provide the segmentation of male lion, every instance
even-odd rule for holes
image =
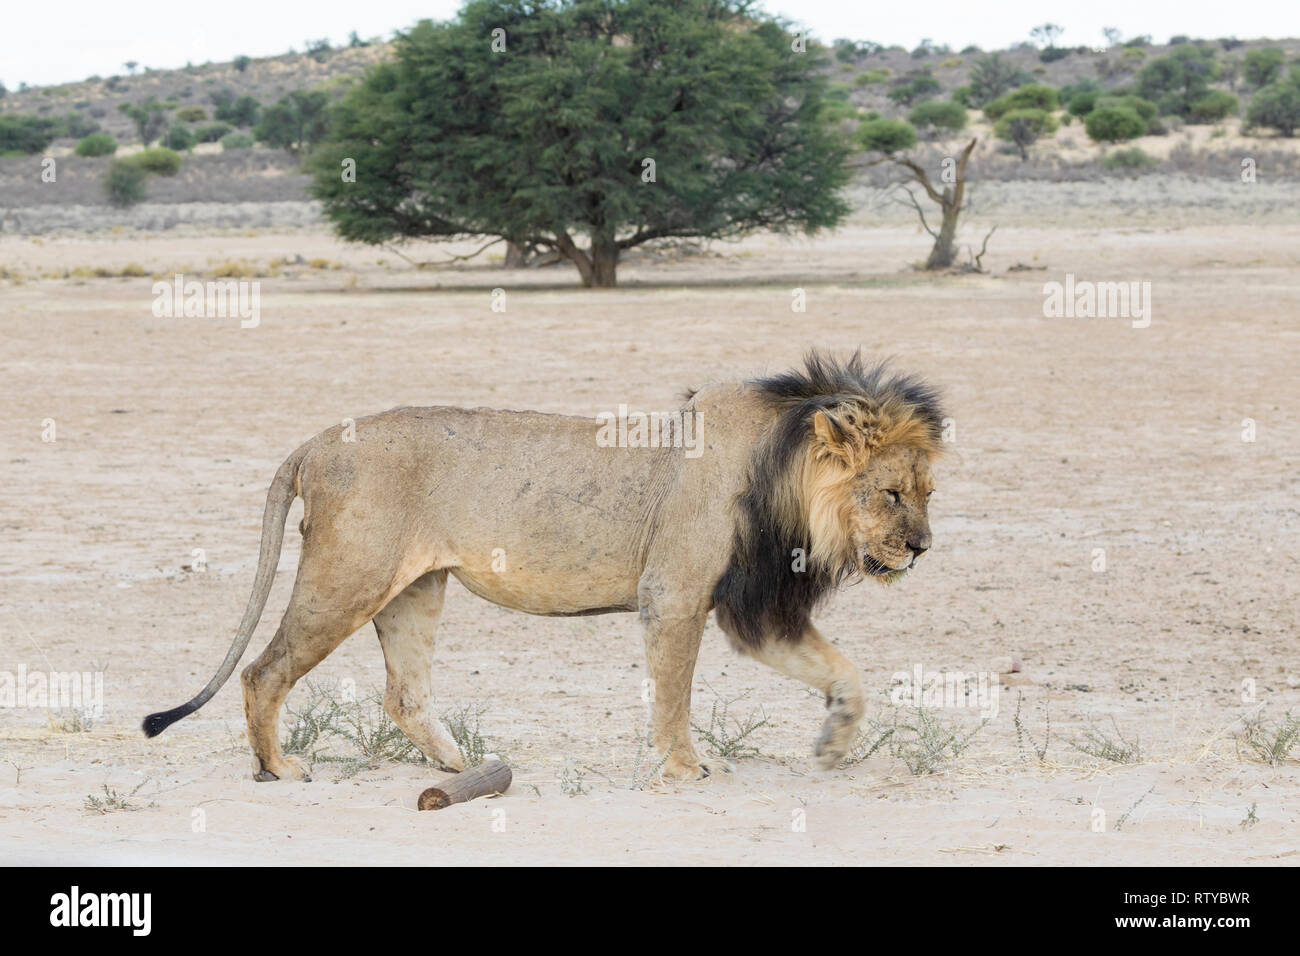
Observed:
[[[256,780],[310,779],[302,765],[282,753],[277,732],[280,709],[293,685],[368,620],[373,620],[386,661],[385,711],[429,759],[446,769],[464,768],[457,747],[432,710],[435,632],[449,572],[473,593],[504,607],[548,616],[638,611],[644,624],[648,669],[654,685],[650,735],[671,778],[696,779],[727,765],[702,761],[692,745],[689,723],[692,678],[706,617],[711,608],[734,648],[824,693],[829,711],[814,749],[823,767],[834,767],[850,745],[864,708],[857,670],[811,624],[811,611],[838,583],[861,574],[885,582],[903,574],[931,544],[927,505],[943,417],[935,390],[915,379],[864,365],[858,353],[842,363],[813,352],[800,370],[747,382],[709,385],[688,396],[682,412],[695,415],[709,437],[697,457],[676,448],[600,447],[593,420],[542,413],[441,407],[396,409],[357,421],[353,441],[333,427],[300,446],[278,469],[268,494],[255,584],[239,630],[218,672],[194,700],[143,720],[148,737],[203,706],[228,679],[248,644],[271,589],[288,510],[296,495],[304,498],[301,556],[289,605],[271,643],[241,674]]]

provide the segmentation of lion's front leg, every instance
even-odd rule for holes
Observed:
[[[670,779],[695,780],[707,776],[713,767],[702,763],[693,745],[690,730],[690,713],[692,682],[707,611],[669,597],[663,588],[650,579],[643,579],[638,589],[640,612],[645,629],[646,655],[650,681],[650,742],[663,761],[663,776]]]
[[[752,653],[755,658],[779,671],[821,691],[825,695],[828,713],[814,747],[814,753],[822,769],[830,769],[838,764],[852,744],[865,709],[860,679],[854,666],[809,623],[797,640],[770,639]]]

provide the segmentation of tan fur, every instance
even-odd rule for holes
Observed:
[[[356,421],[354,441],[333,427],[298,449],[282,467],[268,500],[257,586],[249,606],[260,613],[280,545],[277,527],[296,493],[305,500],[302,552],[289,605],[271,643],[241,674],[256,779],[307,779],[305,768],[281,754],[278,713],[291,687],[357,629],[373,619],[387,663],[386,711],[431,760],[453,770],[462,766],[450,738],[434,714],[434,637],[448,573],[475,594],[506,608],[552,615],[636,610],[643,621],[653,697],[650,734],[668,777],[694,779],[709,772],[690,739],[690,701],[694,667],[713,589],[729,560],[736,516],[732,506],[745,484],[751,458],[780,413],[748,383],[702,388],[685,408],[701,415],[708,447],[695,459],[676,449],[598,447],[595,420],[525,412],[406,407]],[[910,560],[909,535],[930,538],[924,515],[932,445],[900,409],[851,401],[818,418],[808,438],[806,460],[781,491],[785,520],[809,522],[816,560],[862,563],[866,554],[895,569]],[[811,627],[800,641],[766,641],[752,656],[826,693],[831,711],[816,748],[823,763],[832,765],[845,753],[862,712],[862,692],[852,665]],[[899,490],[903,503],[884,507],[881,488]],[[253,630],[249,624],[236,639],[231,666]],[[218,672],[206,694],[224,679]]]

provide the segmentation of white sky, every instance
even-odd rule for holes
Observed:
[[[226,61],[239,54],[263,56],[304,49],[305,41],[326,38],[338,46],[354,28],[363,37],[384,36],[421,18],[449,19],[461,5],[459,0],[374,0],[359,4],[332,2],[307,4],[260,0],[225,0],[218,4],[153,0],[64,0],[56,5],[14,0],[6,4],[0,27],[0,79],[12,90],[21,82],[40,85],[122,73],[128,59],[157,68]],[[1102,45],[1101,28],[1114,25],[1126,37],[1149,33],[1159,43],[1178,33],[1211,39],[1233,35],[1243,39],[1300,36],[1300,3],[1295,0],[1250,0],[1233,3],[1210,0],[1078,0],[1049,4],[1036,0],[931,0],[925,3],[883,0],[760,0],[765,9],[803,23],[812,34],[825,41],[842,36],[913,47],[923,38],[958,49],[972,43],[993,50],[1027,38],[1030,28],[1049,20],[1065,27],[1061,45]]]

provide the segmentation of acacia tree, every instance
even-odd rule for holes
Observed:
[[[619,254],[646,241],[667,237],[730,238],[758,229],[813,232],[840,222],[849,210],[841,196],[850,149],[824,115],[823,52],[802,42],[747,0],[471,0],[450,23],[422,22],[397,39],[394,58],[372,69],[335,110],[330,134],[314,154],[314,191],[343,238],[371,243],[418,237],[497,237],[520,249],[545,249],[574,263],[585,286],[614,286]],[[344,181],[339,168],[348,158],[355,162],[355,182]]]

